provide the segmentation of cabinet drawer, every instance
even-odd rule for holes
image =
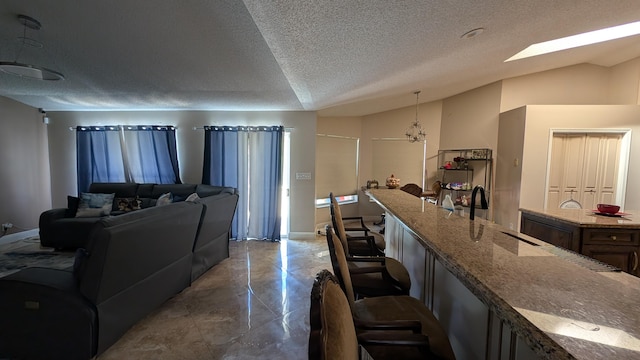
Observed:
[[[640,245],[640,230],[628,230],[606,229],[585,229],[583,235],[583,244],[600,244],[623,245]]]
[[[619,268],[623,271],[637,276],[639,264],[638,252],[639,248],[635,246],[613,245],[583,245],[583,254],[590,257]]]

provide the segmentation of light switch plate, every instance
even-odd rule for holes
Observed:
[[[305,172],[307,173],[296,173],[296,180],[311,180],[311,173]]]

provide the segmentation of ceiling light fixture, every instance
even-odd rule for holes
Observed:
[[[593,44],[617,39],[640,34],[640,21],[631,23],[593,31],[566,37],[539,43],[533,44],[506,60],[506,62],[535,56],[559,51]]]
[[[43,44],[35,39],[27,37],[27,28],[34,30],[40,30],[42,26],[40,22],[33,18],[25,15],[18,15],[18,20],[24,26],[23,31],[23,36],[16,38],[21,42],[14,61],[0,61],[0,71],[16,76],[30,78],[40,80],[47,80],[51,81],[56,80],[64,80],[64,76],[62,73],[43,67],[19,62],[19,59],[26,47],[37,48],[43,48]]]
[[[461,35],[460,37],[463,39],[470,39],[483,33],[484,32],[484,28],[480,27],[468,31]]]
[[[409,142],[414,143],[412,142],[424,141],[426,138],[426,134],[422,128],[418,119],[418,105],[419,93],[422,91],[415,91],[414,93],[416,96],[416,110],[415,119],[410,126],[406,131],[405,134]]]

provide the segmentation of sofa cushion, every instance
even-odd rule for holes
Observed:
[[[173,203],[182,202],[186,200],[186,198],[190,195],[176,195],[172,194],[172,201]]]
[[[109,194],[99,193],[81,193],[80,200],[76,214],[76,217],[93,217],[106,216],[111,213],[115,194],[113,193]]]
[[[191,194],[196,191],[196,184],[155,184],[153,188],[152,198],[157,198],[161,195],[169,192],[173,194],[173,196],[182,196],[185,198]]]
[[[141,198],[141,199],[150,198],[154,198],[153,193],[153,189],[155,185],[156,184],[150,183],[146,183],[144,184],[140,184],[138,185],[137,196]]]
[[[136,197],[139,185],[136,183],[91,183],[89,191],[91,193],[115,193],[115,197],[122,198],[127,198]]]
[[[196,191],[201,198],[220,194],[221,193],[227,193],[232,195],[236,193],[236,189],[232,187],[228,187],[218,186],[203,184],[197,184]]]
[[[157,200],[158,199],[148,198],[141,198],[141,205],[142,209],[143,209],[156,206]]]

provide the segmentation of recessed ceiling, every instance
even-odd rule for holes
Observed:
[[[338,1],[320,0],[170,1],[136,2],[131,1],[3,0],[0,4],[0,61],[12,61],[23,26],[17,19],[18,13],[34,17],[43,25],[34,37],[45,46],[39,51],[32,51],[32,62],[62,72],[66,79],[62,81],[37,81],[0,73],[0,95],[49,111],[70,110],[318,110],[324,115],[358,116],[412,105],[415,90],[421,89],[421,102],[440,99],[506,78],[582,63],[610,66],[640,56],[640,36],[507,63],[503,61],[530,44],[640,20],[640,8],[636,0],[605,2],[599,0],[567,1],[548,0],[528,1],[494,0],[479,2],[470,0],[394,2],[388,1]],[[462,36],[477,27],[485,30],[475,36]]]

